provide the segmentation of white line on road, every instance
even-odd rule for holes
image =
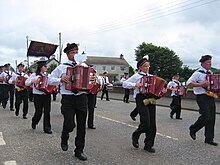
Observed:
[[[96,116],[110,121],[125,125],[133,128],[137,128],[138,127],[127,123],[116,120],[106,117],[100,115],[96,115]],[[170,139],[174,140],[178,140],[178,138],[175,138],[170,136],[164,135],[160,133],[157,132],[157,135]]]
[[[16,165],[16,161],[7,161],[3,163],[5,164],[3,165]]]
[[[0,132],[0,145],[6,145],[6,144],[3,138],[2,132]]]

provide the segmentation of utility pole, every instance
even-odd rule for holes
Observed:
[[[61,39],[61,31],[59,34],[59,63],[61,63],[62,50]]]
[[[28,44],[29,40],[28,42],[29,38],[30,37],[26,36],[27,46],[27,67],[29,70],[29,62],[28,49]]]
[[[17,60],[15,60],[16,71],[17,73]]]

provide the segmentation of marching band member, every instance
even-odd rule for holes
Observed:
[[[33,117],[32,118],[32,123],[31,125],[33,129],[36,129],[36,126],[39,122],[42,116],[42,114],[44,114],[43,123],[43,128],[44,132],[48,134],[52,134],[51,127],[50,117],[51,107],[51,97],[50,93],[36,89],[36,86],[39,82],[39,78],[43,76],[48,76],[46,72],[47,70],[47,68],[46,61],[38,61],[37,63],[37,67],[36,72],[31,74],[29,78],[27,79],[25,83],[27,86],[31,86],[32,84],[34,97],[34,102],[35,112]]]
[[[5,110],[8,100],[9,98],[10,100],[10,110],[13,111],[14,111],[13,106],[14,108],[14,88],[15,88],[13,84],[9,84],[8,80],[11,78],[13,72],[9,69],[11,68],[9,63],[8,63],[4,65],[4,71],[1,73],[0,78],[2,80],[3,80],[4,87],[3,90],[3,98],[2,105]]]
[[[196,139],[196,132],[197,132],[204,127],[205,127],[205,143],[216,146],[219,144],[213,141],[214,137],[214,131],[216,115],[216,107],[214,98],[206,94],[207,90],[205,89],[209,86],[209,82],[206,79],[206,75],[211,73],[210,71],[212,63],[212,57],[209,55],[203,55],[199,61],[201,63],[201,67],[193,73],[191,77],[188,79],[187,84],[188,85],[193,87],[194,94],[196,95],[196,100],[199,107],[199,113],[201,114],[197,121],[189,127],[190,133],[191,138],[194,140]]]
[[[23,119],[27,119],[26,114],[27,116],[28,110],[28,93],[26,88],[24,87],[26,86],[17,86],[18,77],[21,76],[27,79],[28,77],[28,75],[23,72],[24,70],[24,65],[25,64],[21,63],[17,65],[18,71],[17,73],[13,73],[11,78],[9,79],[9,83],[11,84],[15,84],[15,106],[16,112],[15,110],[15,115],[18,116],[19,114],[20,105],[22,102],[23,100]],[[25,79],[23,80],[24,82],[25,84]]]
[[[141,94],[139,88],[143,85],[140,83],[140,79],[144,76],[148,76],[149,74],[150,63],[147,56],[137,62],[137,67],[140,71],[136,73],[127,80],[123,82],[123,87],[131,89],[131,88],[135,88],[134,91],[134,97],[136,101],[137,110],[140,116],[140,123],[137,129],[133,132],[132,137],[132,143],[135,148],[139,148],[139,143],[138,141],[141,134],[144,133],[146,137],[144,141],[145,145],[143,149],[151,153],[155,153],[155,149],[153,147],[156,134],[156,105],[152,103],[145,105],[144,102],[145,99],[151,99],[152,97],[145,94]]]
[[[106,101],[111,101],[109,99],[109,95],[107,87],[107,85],[111,84],[109,83],[109,79],[107,75],[109,73],[105,72],[103,73],[104,83],[105,81],[104,87],[102,91],[101,98],[102,101],[103,99],[104,94],[106,94]]]
[[[172,81],[169,82],[167,86],[167,89],[173,91],[171,92],[172,100],[172,101],[170,105],[171,110],[170,114],[170,118],[173,119],[173,116],[176,112],[176,119],[182,120],[181,115],[181,96],[176,94],[175,91],[177,91],[177,87],[181,86],[181,83],[179,81],[180,76],[178,74],[174,74],[172,78]]]
[[[73,91],[65,89],[65,84],[69,82],[70,82],[70,76],[66,75],[66,73],[67,67],[76,65],[75,56],[78,52],[78,45],[74,43],[70,43],[72,44],[67,44],[66,48],[64,49],[64,53],[66,53],[68,59],[67,63],[61,64],[52,71],[50,81],[51,84],[57,83],[61,83],[60,90],[61,96],[62,94],[61,105],[61,112],[64,118],[61,139],[61,147],[63,151],[67,151],[68,149],[68,145],[69,133],[72,132],[75,127],[77,128],[76,132],[75,145],[76,147],[74,151],[75,153],[75,157],[83,161],[87,160],[86,156],[83,152],[85,144],[86,124],[87,111],[88,101],[86,94],[88,92],[76,90]],[[76,124],[75,121],[75,116],[76,118]]]
[[[4,90],[3,79],[2,81],[0,77],[0,104],[2,104],[3,98],[3,88]],[[3,66],[0,66],[0,76],[3,71]]]
[[[125,88],[124,91],[124,93],[123,102],[128,103],[129,103],[129,101],[130,89]],[[124,73],[124,75],[121,79],[120,82],[122,83],[128,79],[128,73]]]
[[[97,93],[94,94],[90,92],[87,94],[88,102],[88,115],[87,124],[89,129],[96,129],[96,127],[94,125],[94,111],[96,103],[97,95]],[[95,82],[97,78],[96,74],[96,70],[93,75],[95,78]]]

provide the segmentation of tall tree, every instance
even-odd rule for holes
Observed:
[[[136,61],[139,61],[143,56],[148,55],[149,56],[150,64],[150,73],[158,76],[163,78],[167,80],[169,80],[173,73],[179,73],[181,70],[182,62],[177,54],[173,51],[166,47],[156,46],[151,43],[147,43],[147,44],[144,42],[135,49]]]
[[[189,78],[193,73],[196,69],[190,69],[188,66],[184,65],[181,70],[179,74],[180,74],[180,77],[182,81],[187,81]]]
[[[52,64],[48,67],[47,72],[50,73],[57,67],[57,64]]]

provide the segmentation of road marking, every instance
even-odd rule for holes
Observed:
[[[100,115],[96,115],[96,116],[107,120],[121,124],[134,128],[138,128],[138,127],[127,123],[116,120],[106,117]],[[166,135],[162,134],[157,132],[157,135],[170,139],[174,140],[178,140],[178,138],[176,138]]]
[[[0,145],[6,145],[6,144],[3,138],[2,132],[0,132]]]
[[[16,165],[16,161],[7,161],[3,163],[5,164],[3,165]]]

